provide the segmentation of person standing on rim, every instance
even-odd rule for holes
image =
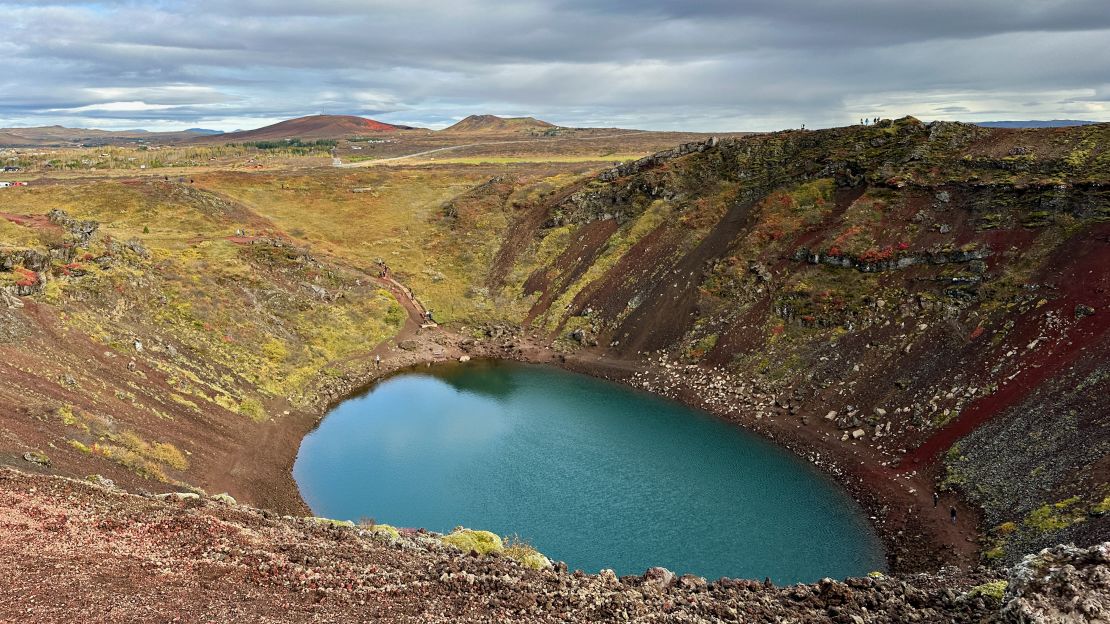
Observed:
[[[935,509],[938,505],[939,499],[940,497],[938,492],[934,491],[933,494],[933,500],[934,507]]]
[[[951,505],[950,510],[950,514],[951,522],[954,526],[957,522],[957,511],[955,507]]]

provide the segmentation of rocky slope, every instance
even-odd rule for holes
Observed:
[[[984,511],[985,556],[1012,564],[1028,550],[1071,539],[1089,543],[1109,535],[1110,365],[1110,125],[1040,130],[1003,130],[905,119],[863,126],[686,144],[560,188],[538,201],[508,207],[514,217],[489,272],[486,287],[506,302],[522,303],[524,331],[547,337],[567,353],[593,353],[628,361],[655,361],[629,381],[661,393],[685,396],[721,415],[798,440],[801,448],[833,455],[852,448],[856,459],[840,467],[876,484],[925,473],[942,490],[957,491]]]
[[[63,621],[77,614],[94,621],[269,622],[326,621],[458,622],[462,621],[575,622],[627,621],[640,622],[1032,622],[1108,621],[1110,609],[1106,563],[1110,563],[1110,543],[1088,549],[1061,548],[1046,551],[1001,574],[982,572],[956,579],[941,573],[896,579],[882,576],[779,587],[764,582],[676,576],[659,567],[639,576],[569,573],[562,565],[534,570],[503,556],[466,554],[431,533],[342,525],[316,519],[285,516],[241,506],[224,495],[144,497],[123,493],[107,483],[94,484],[0,469],[1,565],[12,573],[0,589],[0,618],[7,620]]]

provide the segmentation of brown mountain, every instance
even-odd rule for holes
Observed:
[[[200,139],[206,142],[218,142],[299,139],[338,139],[356,136],[364,136],[410,129],[414,129],[408,126],[393,125],[362,117],[347,115],[312,115],[288,120],[253,130],[217,135]]]
[[[84,128],[69,128],[55,125],[50,126],[19,128],[0,128],[0,147],[43,147],[85,145],[115,145],[144,142],[149,143],[171,143],[193,139],[211,131],[191,130],[172,132],[150,132],[143,130],[130,130],[114,131]]]
[[[484,132],[533,132],[556,128],[554,124],[531,117],[524,117],[506,118],[493,115],[471,115],[442,131],[444,132],[471,133]]]

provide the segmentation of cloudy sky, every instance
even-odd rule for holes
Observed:
[[[1110,121],[1110,8],[1105,0],[336,0],[189,0],[0,2],[0,126],[63,125],[119,129],[250,128],[309,113],[359,114],[390,122],[440,127],[471,113],[534,115],[563,125],[723,131],[842,125],[878,115],[975,121],[1066,118]]]

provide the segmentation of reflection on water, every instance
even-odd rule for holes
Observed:
[[[487,360],[480,360],[461,364],[449,363],[436,366],[435,377],[462,392],[468,392],[496,399],[507,399],[518,387],[512,367],[500,362]]]

